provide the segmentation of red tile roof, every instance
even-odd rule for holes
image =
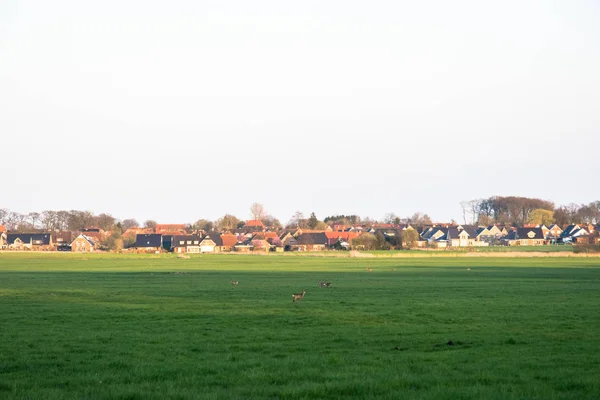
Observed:
[[[325,232],[325,236],[326,235],[328,239],[336,239],[340,238],[346,241],[348,241],[359,236],[360,235],[356,232]]]
[[[264,224],[259,220],[248,220],[245,225],[245,227],[251,227],[255,226],[264,227]]]
[[[0,226],[0,233],[6,232],[7,230],[5,226],[1,225]]]
[[[222,233],[221,238],[223,242],[223,246],[227,246],[229,247],[233,246],[237,244],[238,240],[237,236],[232,234],[223,234]]]

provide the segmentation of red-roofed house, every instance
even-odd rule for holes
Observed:
[[[261,220],[248,220],[245,224],[243,228],[244,230],[257,232],[258,231],[264,231],[265,227]]]
[[[2,233],[6,233],[7,231],[6,227],[2,225],[0,225],[0,234]]]
[[[233,247],[234,246],[238,243],[238,239],[237,235],[231,234],[221,234],[220,237],[221,237],[222,243],[221,250],[224,251],[231,251]]]
[[[353,239],[361,235],[357,232],[352,232],[348,231],[346,232],[325,232],[325,234],[328,240],[329,246],[332,246],[340,240],[350,243],[352,239]]]

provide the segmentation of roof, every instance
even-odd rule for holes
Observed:
[[[24,243],[32,243],[38,245],[49,245],[51,241],[51,233],[8,233],[7,236],[7,242],[9,245],[14,243],[18,239]]]
[[[342,239],[347,241],[357,237],[359,236],[359,234],[355,232],[324,232],[324,233],[328,239]]]
[[[186,226],[185,224],[156,224],[154,228],[154,232],[158,234],[159,233],[165,233],[170,232],[175,233],[179,233],[185,232]]]
[[[224,234],[220,235],[222,243],[221,245],[223,246],[230,247],[235,245],[239,242],[238,241],[237,235],[229,234]]]
[[[82,238],[88,242],[91,246],[96,246],[96,242],[91,238],[83,234],[81,234],[75,238],[71,244],[75,242],[77,239]]]
[[[174,235],[172,239],[171,245],[172,247],[187,246],[187,241],[188,241],[192,242],[188,245],[194,245],[198,246],[200,243],[201,239],[199,235]],[[180,244],[181,241],[185,242],[184,243]],[[195,240],[198,243],[194,243]]]
[[[219,234],[219,233],[212,231],[210,232],[208,232],[206,236],[202,239],[204,240],[207,237],[211,239],[215,244],[217,246],[223,246],[223,242],[222,235]]]
[[[319,233],[303,233],[297,237],[297,244],[302,245],[312,245],[316,244],[321,245],[327,245],[329,242],[325,232],[321,232]]]
[[[515,228],[517,229],[512,231],[508,234],[507,239],[511,240],[530,239],[544,239],[544,235],[541,228]]]
[[[244,227],[264,227],[264,224],[259,220],[249,220],[245,223]]]
[[[6,227],[4,225],[0,225],[0,233],[5,232],[7,231]]]
[[[162,234],[138,234],[136,237],[135,247],[141,248],[150,247],[162,247]]]

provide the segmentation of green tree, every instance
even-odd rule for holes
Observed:
[[[555,220],[554,217],[554,211],[550,210],[542,209],[535,209],[529,213],[527,221],[528,224],[542,225],[548,225],[553,224]]]
[[[417,243],[419,239],[419,235],[417,231],[414,229],[409,228],[402,231],[401,238],[402,248],[409,249],[416,247]]]
[[[312,212],[308,220],[308,227],[311,229],[315,229],[319,221],[316,216],[314,212]]]
[[[120,233],[116,232],[114,232],[104,240],[104,246],[109,249],[107,250],[113,251],[118,253],[123,249],[124,245],[124,241]]]

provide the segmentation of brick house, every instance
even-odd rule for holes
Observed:
[[[199,235],[177,235],[172,237],[171,241],[171,245],[169,250],[178,253],[200,253],[201,251],[200,245],[201,239]]]
[[[234,246],[238,243],[238,240],[237,235],[226,233],[220,235],[221,242],[220,249],[223,252],[232,251]],[[214,240],[216,245],[217,243],[213,237],[213,242]]]
[[[545,244],[545,240],[543,232],[541,228],[517,228],[512,231],[503,239],[506,244],[510,246],[540,246]]]
[[[163,236],[160,234],[140,234],[136,236],[136,240],[134,248],[137,253],[160,253],[163,249]]]
[[[329,240],[324,231],[319,233],[303,233],[299,235],[296,239],[296,244],[292,246],[292,249],[295,249],[299,251],[322,251],[327,249],[329,245]]]
[[[71,252],[92,252],[96,250],[98,246],[96,241],[94,239],[83,234],[80,234],[71,244]]]
[[[29,250],[46,251],[55,249],[51,233],[12,233],[6,235],[6,244],[9,249],[14,250]]]

